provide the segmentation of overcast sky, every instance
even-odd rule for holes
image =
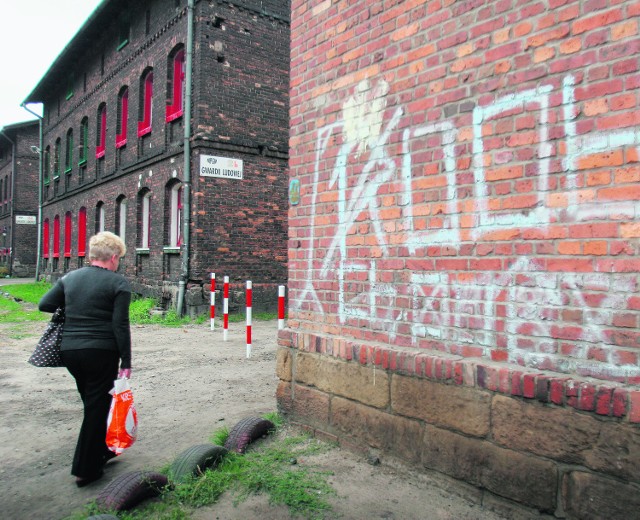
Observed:
[[[2,12],[0,16],[0,48],[4,49],[4,71],[0,80],[0,127],[37,118],[19,106],[35,87],[61,52],[102,0],[13,0],[2,2]],[[41,113],[41,105],[29,105],[32,110]]]

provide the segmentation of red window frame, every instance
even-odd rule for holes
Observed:
[[[59,258],[60,254],[59,255],[60,239],[60,219],[57,214],[54,218],[53,241],[53,258]]]
[[[105,156],[106,144],[106,105],[102,105],[102,107],[99,112],[98,116],[100,124],[99,125],[99,130],[98,134],[99,138],[99,142],[96,148],[96,158],[100,159]]]
[[[122,93],[119,99],[120,123],[120,127],[116,136],[116,140],[115,144],[116,148],[120,148],[127,144],[127,131],[128,109],[128,87]]]
[[[43,225],[43,258],[49,259],[50,234],[50,223],[48,218],[44,220]]]
[[[170,122],[177,119],[183,115],[183,89],[185,73],[184,72],[184,60],[185,54],[184,50],[180,50],[173,58],[173,74],[172,87],[173,87],[171,103],[166,106],[166,122]]]
[[[152,129],[152,109],[153,87],[153,71],[149,71],[144,78],[143,85],[144,92],[143,93],[143,115],[142,120],[138,122],[138,137],[141,137],[150,133]]]
[[[71,245],[72,223],[72,216],[70,211],[65,214],[64,239],[64,257],[71,257]]]
[[[77,224],[78,228],[77,246],[78,256],[81,257],[86,257],[86,207],[81,207],[78,214],[78,220]]]

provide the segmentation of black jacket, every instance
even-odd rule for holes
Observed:
[[[120,368],[131,368],[131,340],[129,318],[129,308],[131,297],[131,290],[128,281],[121,275],[98,266],[89,266],[71,272],[63,277],[44,295],[39,303],[39,310],[46,312],[53,312],[60,306],[65,306],[65,320],[61,351],[83,349],[97,349],[114,350],[119,352]]]

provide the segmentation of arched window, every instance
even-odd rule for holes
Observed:
[[[43,162],[43,180],[45,184],[48,184],[50,180],[50,146],[47,146],[44,153]]]
[[[97,119],[97,123],[96,158],[102,158],[105,156],[106,142],[106,126],[107,122],[106,105],[107,104],[103,103],[98,107]]]
[[[117,233],[124,242],[126,238],[127,209],[127,201],[126,196],[122,195],[117,198],[116,203],[116,213],[115,218]]]
[[[150,212],[151,192],[145,188],[138,193],[138,217],[137,221],[138,233],[138,247],[144,249],[149,249],[150,245]]]
[[[184,70],[185,53],[184,48],[178,47],[169,55],[168,74],[168,88],[166,114],[166,121],[169,122],[175,120],[183,115],[184,79],[185,75]]]
[[[153,69],[149,68],[144,73],[141,78],[140,91],[140,101],[139,105],[140,109],[138,127],[138,136],[141,137],[151,132],[152,128],[152,121],[153,77]]]
[[[53,258],[59,258],[60,254],[60,223],[60,219],[59,215],[55,215],[54,219],[53,240]]]
[[[78,257],[86,257],[86,207],[81,207],[78,213],[77,226],[78,230],[77,239],[77,245]]]
[[[55,143],[54,152],[54,156],[53,175],[54,179],[60,177],[60,156],[61,140],[62,139],[58,138]]]
[[[99,201],[96,206],[95,230],[96,234],[105,230],[105,214],[104,203],[101,201]]]
[[[65,214],[64,240],[64,251],[63,253],[65,258],[69,258],[71,255],[71,246],[72,224],[72,215],[70,211]]]
[[[73,161],[73,131],[74,130],[70,129],[67,131],[66,138],[65,165],[65,173],[69,173],[72,171]]]
[[[179,181],[167,186],[168,205],[168,218],[167,220],[169,224],[167,236],[169,247],[181,247],[182,241],[182,185]]]
[[[83,165],[87,161],[88,153],[87,155],[88,145],[88,118],[84,117],[81,122],[79,140],[80,138],[79,149],[79,165]]]
[[[120,148],[126,145],[127,141],[127,131],[128,109],[128,87],[121,87],[118,97],[118,106],[116,128],[117,130],[115,148]]]
[[[44,220],[43,225],[42,249],[43,258],[48,259],[50,254],[49,250],[50,244],[50,223],[48,218]]]

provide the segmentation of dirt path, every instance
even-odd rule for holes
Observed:
[[[139,438],[129,452],[107,465],[105,479],[81,489],[76,488],[70,475],[70,463],[81,418],[81,406],[73,380],[65,369],[43,369],[30,366],[26,362],[45,324],[41,321],[19,331],[14,324],[0,324],[0,435],[3,441],[0,445],[0,516],[4,519],[57,520],[82,510],[85,504],[93,500],[105,484],[119,474],[140,469],[157,469],[169,463],[187,447],[207,442],[212,432],[225,425],[230,428],[243,418],[276,410],[275,391],[278,382],[275,374],[276,322],[258,322],[253,325],[253,356],[246,360],[244,326],[231,324],[228,341],[223,343],[221,330],[211,332],[206,325],[169,329],[152,326],[133,327],[134,351],[132,384],[139,420]],[[507,509],[496,503],[481,504],[482,496],[479,491],[450,480],[416,473],[384,460],[382,465],[372,466],[362,457],[336,448],[307,462],[333,471],[332,484],[337,491],[332,518],[357,519],[472,519],[529,518],[525,512]],[[267,497],[254,497],[235,507],[230,497],[225,496],[218,504],[197,511],[196,519],[283,519],[289,516],[285,508],[269,506]]]

